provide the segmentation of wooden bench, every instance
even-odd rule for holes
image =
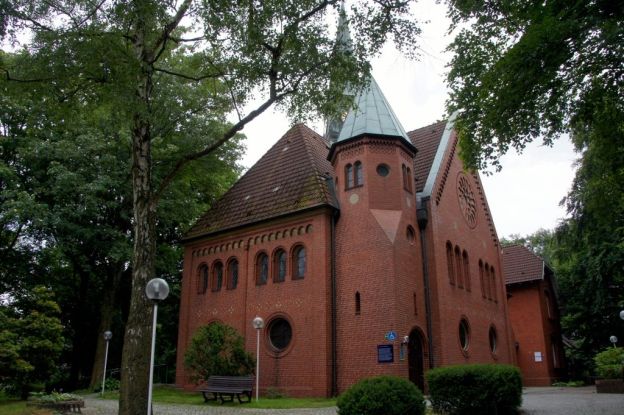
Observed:
[[[81,409],[85,406],[83,400],[69,400],[67,401],[45,402],[40,401],[28,402],[26,406],[35,406],[39,408],[49,409],[54,411],[58,411],[62,413],[73,412],[77,413],[81,413]]]
[[[207,381],[205,386],[197,390],[203,394],[205,402],[220,399],[222,404],[226,401],[233,402],[235,395],[240,403],[244,403],[240,396],[243,395],[247,398],[246,402],[251,402],[254,378],[253,376],[210,376]]]

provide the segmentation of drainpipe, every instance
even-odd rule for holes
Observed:
[[[336,255],[335,226],[338,215],[338,211],[334,211],[331,218],[330,236],[331,240],[331,309],[331,329],[332,333],[331,352],[332,377],[331,392],[331,396],[337,396],[337,381],[338,377],[337,362],[337,311],[336,278]]]
[[[425,231],[428,223],[428,212],[426,204],[429,200],[429,197],[417,199],[417,221],[420,233],[421,251],[422,257],[425,300],[426,318],[428,345],[429,350],[428,357],[430,369],[434,368],[433,338],[430,291],[428,263],[428,255],[427,255]]]

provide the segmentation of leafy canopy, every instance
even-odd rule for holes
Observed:
[[[461,28],[449,49],[454,53],[447,78],[451,93],[448,103],[449,111],[461,110],[456,127],[461,137],[461,155],[471,167],[484,168],[490,165],[500,168],[499,157],[511,148],[522,150],[527,143],[542,137],[546,145],[565,132],[578,133],[574,119],[588,107],[600,108],[594,97],[604,92],[615,98],[621,107],[624,101],[624,5],[621,1],[601,0],[596,1],[576,0],[500,0],[486,1],[464,0],[447,0],[453,28]]]

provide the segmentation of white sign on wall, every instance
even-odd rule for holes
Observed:
[[[539,352],[534,352],[534,358],[535,362],[542,362],[542,353],[538,351]]]

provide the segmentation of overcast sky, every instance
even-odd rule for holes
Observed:
[[[577,158],[569,140],[560,140],[552,147],[543,147],[538,143],[528,146],[521,156],[511,151],[502,160],[503,170],[490,176],[481,175],[487,197],[499,237],[515,234],[527,235],[541,228],[552,229],[565,214],[565,209],[559,206],[560,200],[567,194],[574,176],[573,161]],[[444,117],[444,104],[448,94],[444,82],[446,70],[445,66],[451,57],[443,52],[450,39],[446,33],[449,21],[445,18],[445,6],[438,4],[433,0],[419,0],[415,14],[419,21],[429,21],[423,28],[420,45],[422,52],[420,60],[416,62],[405,59],[391,46],[386,47],[382,55],[372,61],[373,75],[405,129],[409,131],[432,123]],[[244,132],[247,136],[247,153],[242,163],[247,168],[254,164],[289,128],[290,123],[284,115],[269,110],[245,128]],[[322,133],[322,124],[311,125],[317,132]]]

